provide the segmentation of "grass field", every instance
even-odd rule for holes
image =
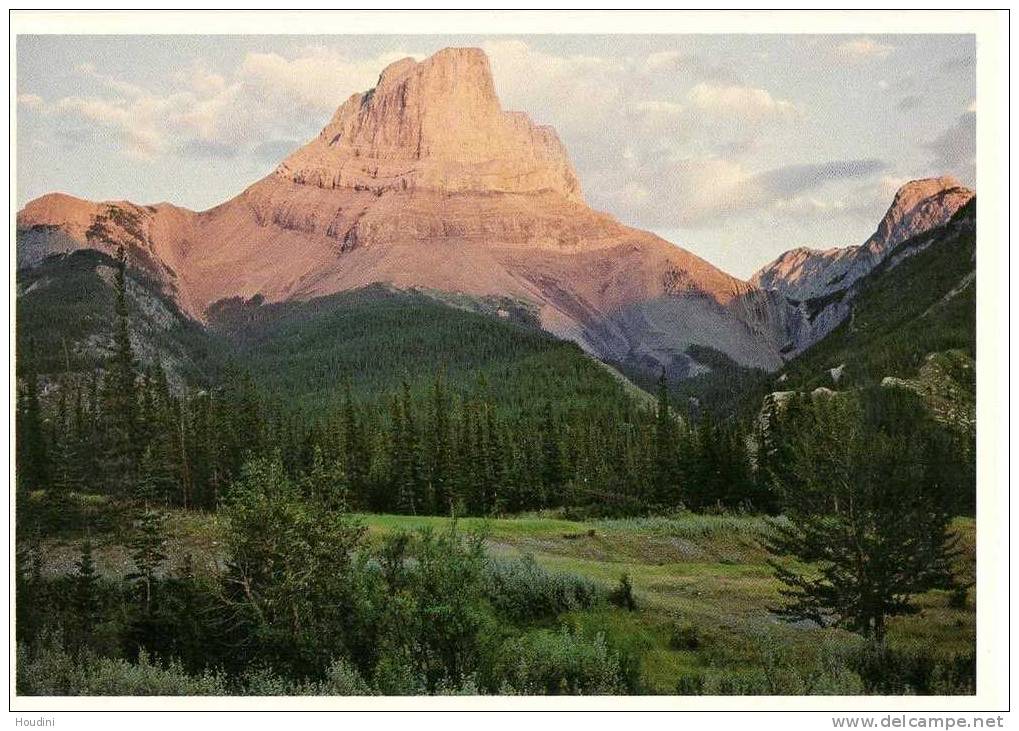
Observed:
[[[757,674],[753,689],[760,689],[762,683],[775,684],[774,692],[825,692],[825,685],[812,685],[837,658],[862,641],[843,631],[819,628],[809,623],[788,624],[769,611],[781,602],[778,582],[773,578],[762,543],[771,529],[768,518],[752,516],[685,515],[672,518],[572,521],[549,515],[527,515],[508,519],[459,519],[461,531],[484,531],[489,554],[504,557],[531,555],[544,568],[585,576],[611,590],[625,573],[632,583],[638,609],[631,612],[608,605],[560,616],[558,621],[586,634],[602,633],[614,646],[627,649],[639,662],[644,687],[652,693],[675,693],[685,679],[717,671],[729,679]],[[952,606],[948,592],[931,592],[921,598],[921,613],[892,620],[888,643],[898,649],[921,648],[946,658],[973,651],[975,639],[974,597],[972,589],[964,607]],[[211,571],[222,565],[222,524],[214,514],[175,511],[168,522],[170,564],[191,553],[198,566]],[[360,515],[373,541],[390,532],[445,528],[449,521],[443,518],[388,515]],[[100,539],[96,559],[101,571],[121,575],[130,570],[127,551],[113,534]],[[975,569],[975,524],[968,518],[954,523],[964,552],[956,571],[964,581],[973,581]],[[77,542],[61,540],[47,543],[48,571],[69,571],[77,555]],[[738,684],[721,688],[720,692],[742,692]]]

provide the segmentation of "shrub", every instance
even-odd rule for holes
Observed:
[[[626,693],[626,689],[618,656],[609,649],[602,635],[589,640],[563,629],[558,632],[546,630],[536,630],[505,642],[499,653],[492,682],[500,693],[535,695],[597,695]]]
[[[895,650],[889,647],[870,643],[849,658],[849,664],[862,680],[865,692],[883,695],[915,694],[922,695],[959,695],[975,693],[976,669],[975,652],[946,658],[938,657],[928,650],[916,648],[905,650]]]
[[[701,638],[698,629],[689,622],[674,628],[670,637],[669,644],[671,649],[679,651],[697,651],[701,646]]]
[[[609,600],[613,604],[629,611],[636,611],[637,605],[632,590],[632,586],[628,574],[624,573],[620,579],[619,586],[609,594]]]
[[[153,662],[146,652],[141,652],[137,663],[85,654],[73,657],[54,643],[40,643],[31,648],[20,642],[17,652],[17,690],[20,695],[70,696],[87,695],[110,696],[152,696],[227,695],[227,687],[222,676],[209,672],[199,675],[189,675],[174,660],[162,666]]]
[[[485,573],[485,594],[489,601],[498,612],[514,621],[525,622],[553,618],[561,613],[592,607],[603,597],[603,593],[595,583],[585,578],[563,572],[552,572],[541,568],[530,555],[516,560],[489,559]]]

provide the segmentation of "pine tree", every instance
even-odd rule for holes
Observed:
[[[136,533],[128,545],[135,568],[127,577],[138,585],[145,610],[149,611],[152,605],[156,574],[159,568],[167,558],[164,552],[165,539],[163,532],[164,516],[156,511],[146,509],[141,515],[136,526]]]
[[[898,423],[877,428],[868,425],[854,399],[847,395],[816,406],[809,430],[800,432],[790,446],[791,463],[786,478],[779,485],[790,523],[780,526],[768,549],[775,555],[795,558],[795,563],[770,562],[777,576],[787,587],[780,593],[789,601],[776,612],[792,621],[805,620],[844,628],[883,643],[889,617],[918,612],[914,597],[931,589],[953,587],[951,565],[958,553],[950,530],[951,510],[957,486],[946,482],[936,457],[945,445],[904,430]]]
[[[670,404],[668,384],[663,370],[659,380],[657,405],[655,415],[655,434],[653,448],[653,500],[658,506],[665,507],[675,506],[680,503],[678,481],[677,434],[676,421]]]
[[[86,537],[81,545],[79,560],[75,562],[74,586],[75,608],[77,616],[85,633],[90,633],[94,627],[98,613],[98,576],[92,553],[92,546],[90,538]]]

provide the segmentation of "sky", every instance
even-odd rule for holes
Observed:
[[[385,64],[406,56],[422,58],[446,46],[479,46],[487,52],[503,109],[526,111],[537,123],[553,125],[565,143],[589,204],[628,224],[653,231],[742,278],[785,251],[798,246],[825,248],[862,243],[873,231],[899,186],[910,179],[949,174],[975,186],[975,43],[972,35],[786,35],[278,36],[17,36],[17,205],[58,190],[93,200],[129,200],[143,204],[167,201],[200,211],[229,199],[269,172],[290,152],[317,134],[349,94],[371,88]]]

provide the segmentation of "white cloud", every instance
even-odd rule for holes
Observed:
[[[695,228],[714,225],[737,216],[764,215],[793,220],[800,220],[844,213],[850,210],[843,198],[828,192],[828,186],[873,178],[885,168],[885,164],[877,160],[839,160],[813,164],[790,165],[756,172],[740,162],[718,157],[690,157],[683,158],[634,161],[613,175],[598,181],[608,192],[605,199],[613,207],[633,211],[635,218],[647,226]]]
[[[96,81],[114,91],[122,95],[130,97],[145,95],[145,90],[139,86],[107,74],[100,73],[92,63],[82,63],[75,68],[79,73],[85,77]]]
[[[789,101],[773,97],[767,90],[740,85],[722,85],[702,82],[694,86],[687,95],[688,101],[697,109],[709,115],[732,117],[755,123],[778,119],[787,119],[795,117],[798,113],[796,105]]]
[[[868,37],[860,37],[841,42],[834,48],[836,57],[849,61],[861,61],[869,59],[878,59],[887,57],[895,50],[894,46],[878,42]]]
[[[587,134],[592,130],[623,101],[625,86],[625,66],[619,61],[591,55],[557,55],[538,50],[519,40],[506,39],[485,42],[482,46],[489,58],[498,94],[504,109],[526,111],[536,122],[554,125],[566,137]]]
[[[684,59],[684,54],[677,50],[668,50],[653,53],[648,55],[644,62],[644,68],[649,71],[657,71],[674,68],[678,64]]]
[[[930,141],[923,143],[922,147],[932,153],[933,173],[937,175],[951,174],[961,179],[964,184],[974,185],[976,177],[976,112],[968,111],[959,116],[955,124]]]
[[[27,95],[22,106],[44,112],[69,124],[83,121],[107,130],[126,156],[149,161],[165,154],[231,156],[282,139],[290,140],[313,135],[328,118],[328,114],[355,92],[372,87],[384,65],[409,54],[389,53],[355,62],[332,49],[312,46],[289,58],[274,53],[248,53],[228,77],[196,64],[169,77],[170,90],[154,91],[100,71],[91,63],[80,64],[75,71],[110,93],[87,96],[66,96],[49,103],[34,95]]]
[[[319,46],[305,48],[302,55],[290,59],[275,53],[248,53],[237,74],[243,82],[272,98],[298,104],[306,108],[330,111],[336,108],[353,93],[365,90],[374,86],[382,69],[392,62],[408,56],[421,57],[420,55],[400,52],[389,52],[376,57],[353,60],[335,49]]]

